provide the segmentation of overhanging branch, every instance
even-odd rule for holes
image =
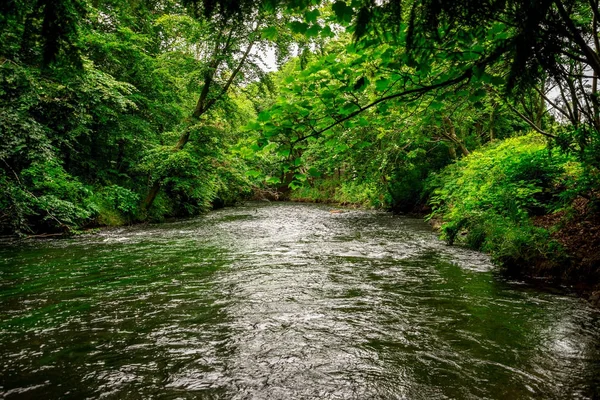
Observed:
[[[472,75],[472,69],[469,68],[456,78],[436,84],[411,89],[385,96],[378,99],[339,119],[333,122],[327,126],[319,130],[314,131],[312,134],[302,137],[294,141],[292,145],[312,137],[316,137],[338,125],[355,117],[365,111],[381,103],[386,101],[411,95],[415,95],[419,96],[437,89],[454,85],[470,79]]]
[[[549,138],[555,139],[555,140],[559,138],[557,136],[547,132],[543,130],[539,127],[532,121],[523,114],[516,108],[511,104],[509,102],[505,102],[509,107],[514,112],[537,132]]]

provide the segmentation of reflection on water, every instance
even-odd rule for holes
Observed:
[[[13,399],[103,398],[138,399],[446,399],[593,398],[600,395],[600,315],[574,297],[541,292],[517,282],[506,282],[493,275],[485,255],[443,245],[422,221],[361,210],[332,215],[326,205],[258,204],[215,212],[201,218],[167,224],[114,230],[88,237],[23,243],[0,248],[0,398]]]

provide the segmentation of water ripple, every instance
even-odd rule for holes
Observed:
[[[378,212],[350,210],[336,215],[325,205],[251,203],[246,206],[214,212],[200,218],[163,224],[116,229],[74,239],[2,244],[0,251],[0,398],[237,399],[433,399],[594,398],[600,395],[600,319],[598,313],[568,294],[545,293],[520,282],[508,282],[493,274],[489,258],[479,253],[442,244],[422,221]]]

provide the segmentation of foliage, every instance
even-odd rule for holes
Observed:
[[[276,74],[277,92],[270,101],[270,107],[261,110],[257,119],[247,126],[259,133],[258,145],[251,150],[267,152],[276,157],[281,172],[269,171],[269,175],[297,190],[315,177],[336,177],[341,182],[350,181],[373,189],[370,203],[400,211],[410,211],[422,202],[422,183],[428,174],[441,168],[459,155],[469,154],[468,148],[475,148],[491,140],[509,136],[524,129],[525,124],[514,117],[508,107],[500,104],[495,94],[485,90],[484,80],[493,78],[490,74],[469,85],[459,80],[449,83],[430,76],[430,72],[407,66],[395,71],[398,57],[403,57],[402,48],[388,44],[375,48],[360,48],[349,41],[349,37],[341,35],[338,39],[330,42],[303,65],[298,61]],[[387,94],[391,90],[400,90],[403,95],[390,98]],[[439,65],[440,70],[450,66],[447,62]],[[428,87],[423,81],[433,79]],[[429,89],[439,84],[437,91]],[[415,86],[413,82],[418,80],[422,83]]]
[[[343,182],[333,179],[319,179],[314,181],[309,185],[304,185],[295,190],[291,194],[291,199],[297,201],[303,201],[333,203],[349,206],[357,206],[371,208],[379,208],[383,206],[383,194],[378,191],[381,189],[372,183],[347,181]]]
[[[154,3],[70,0],[10,3],[2,6],[0,36],[0,175],[2,184],[0,232],[70,231],[85,225],[130,223],[150,217],[161,219],[167,216],[190,215],[210,209],[217,197],[230,204],[247,194],[251,186],[245,177],[246,165],[228,150],[240,139],[239,127],[253,114],[243,110],[244,95],[236,88],[264,75],[257,67],[258,57],[249,53],[246,67],[236,70],[238,57],[257,36],[248,34],[254,20],[250,18],[241,23],[238,16],[225,20],[217,14],[186,12],[186,7],[176,2]],[[154,211],[142,208],[142,201],[156,182],[162,183],[159,206]],[[186,122],[204,88],[206,105],[204,121]],[[190,144],[181,152],[173,151],[173,146],[185,133]],[[218,33],[236,26],[238,36],[228,38]],[[266,17],[265,24],[275,21]]]
[[[433,188],[436,214],[446,217],[445,234],[453,242],[463,231],[472,247],[491,249],[494,229],[487,221],[501,221],[508,233],[534,235],[527,224],[531,216],[550,212],[579,195],[595,198],[600,186],[600,125],[597,80],[600,69],[597,2],[580,0],[448,2],[423,0],[383,1],[167,1],[159,2],[66,0],[29,2],[12,0],[0,6],[0,179],[1,232],[67,231],[89,224],[117,224],[195,214],[248,197],[253,188],[294,191],[291,196],[404,210],[422,209]],[[267,74],[263,64],[263,53],[274,52],[280,71]],[[549,140],[549,147],[529,137],[510,139],[530,128]],[[427,177],[443,169],[442,173],[425,185]],[[577,185],[565,180],[571,170]]]
[[[450,244],[460,241],[476,249],[486,250],[505,263],[525,260],[538,256],[546,256],[556,250],[557,245],[549,240],[548,232],[532,225],[530,217],[549,213],[565,206],[567,200],[561,195],[566,185],[573,186],[579,177],[570,175],[572,158],[552,149],[538,136],[531,134],[525,136],[512,138],[490,145],[447,167],[441,172],[430,177],[427,185],[431,195],[430,202],[434,208],[430,218],[442,219],[441,236]]]
[[[103,187],[96,191],[91,200],[94,205],[98,208],[98,220],[101,224],[110,226],[126,224],[136,220],[139,206],[140,196],[131,190],[117,185]]]
[[[3,174],[1,181],[5,190],[0,198],[3,214],[0,220],[3,229],[12,229],[18,232],[30,231],[30,226],[38,226],[49,231],[63,231],[78,227],[91,220],[97,213],[96,207],[90,202],[91,190],[67,174],[65,170],[54,160],[33,162],[28,168],[22,171],[21,176],[16,182]]]

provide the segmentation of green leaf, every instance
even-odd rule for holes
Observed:
[[[474,102],[476,102],[485,97],[487,93],[484,89],[481,88],[477,90],[469,97],[469,101]]]
[[[336,97],[335,93],[331,91],[327,90],[329,91],[326,91],[322,92],[320,97],[324,99],[332,99]]]
[[[342,107],[340,111],[343,115],[348,115],[355,111],[359,109],[359,107],[355,104],[350,102],[346,102]]]
[[[301,187],[302,187],[302,183],[297,181],[293,181],[289,183],[288,187],[293,190],[297,189]]]
[[[261,38],[273,41],[277,39],[278,35],[278,33],[276,27],[266,27],[261,33]]]
[[[250,148],[246,147],[243,147],[239,149],[239,153],[241,157],[246,158],[250,157],[254,155],[254,151]]]
[[[328,54],[325,58],[325,61],[330,62],[337,62],[338,54],[334,53],[330,53],[332,54]]]
[[[353,15],[353,11],[352,7],[347,6],[347,4],[343,1],[338,0],[332,5],[332,9],[334,12],[339,22],[350,22]]]
[[[334,34],[332,30],[328,24],[321,29],[321,36],[325,38],[333,37],[334,35]]]
[[[307,176],[305,174],[299,173],[297,173],[293,175],[293,177],[294,179],[301,182],[305,182],[307,180]]]
[[[317,178],[321,176],[323,174],[320,171],[313,167],[312,167],[307,170],[308,174],[312,177],[317,177]]]
[[[478,45],[474,45],[471,49],[471,51],[478,53],[484,53],[485,51],[485,49],[483,45],[477,44]]]
[[[364,117],[360,117],[358,120],[358,125],[362,127],[365,127],[370,125],[370,123],[368,119]]]
[[[305,21],[309,23],[313,23],[317,22],[317,19],[319,15],[320,17],[320,12],[318,9],[314,9],[314,10],[305,11],[304,15],[305,19]]]
[[[317,24],[313,24],[307,29],[305,35],[309,38],[318,36],[321,29],[321,27]]]
[[[387,89],[390,83],[388,79],[385,79],[383,78],[376,81],[376,90],[379,91],[383,91]]]
[[[343,19],[347,5],[344,1],[337,1],[332,5],[332,9],[338,18],[339,19]]]
[[[488,32],[488,38],[494,38],[494,36],[502,32],[506,31],[506,25],[503,23],[495,23],[490,29]]]
[[[459,60],[464,61],[470,61],[475,60],[481,57],[482,56],[478,53],[473,51],[466,51],[460,54],[459,55]]]
[[[429,105],[429,109],[430,108],[434,110],[439,110],[443,108],[444,107],[444,103],[438,101],[434,101]]]
[[[298,21],[294,21],[288,24],[293,33],[305,34],[308,28],[308,24]]]
[[[340,152],[342,152],[348,149],[349,148],[348,145],[344,143],[341,143],[337,145],[336,144],[335,151]]]
[[[388,110],[390,106],[390,102],[385,101],[380,103],[377,106],[377,110],[378,110],[380,114],[385,115],[388,113]]]
[[[498,76],[492,76],[490,80],[491,84],[497,86],[505,84],[506,82],[505,78]]]
[[[257,120],[261,122],[266,122],[270,120],[271,118],[271,117],[270,113],[269,113],[265,111],[259,113]]]
[[[245,126],[245,130],[249,131],[258,130],[261,128],[261,125],[255,121],[251,121]]]

